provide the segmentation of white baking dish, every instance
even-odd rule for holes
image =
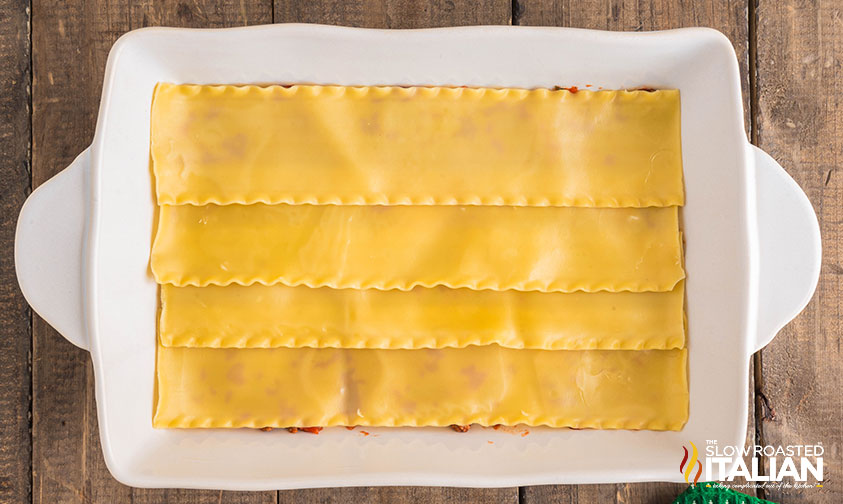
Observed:
[[[121,37],[110,52],[94,142],[72,165],[32,193],[21,212],[16,236],[16,265],[21,289],[33,308],[71,342],[92,352],[99,422],[106,463],[116,479],[133,486],[262,489],[356,485],[422,485],[497,486],[663,480],[680,482],[679,461],[687,441],[742,445],[745,436],[749,358],[805,306],[815,289],[820,267],[820,240],[817,219],[805,194],[772,158],[748,144],[744,131],[738,68],[732,47],[722,34],[705,28],[634,34],[548,28],[479,27],[408,31],[381,31],[306,25],[278,25],[224,30],[142,29]],[[531,428],[528,437],[484,428],[460,435],[448,429],[369,429],[371,437],[341,428],[324,430],[319,436],[246,430],[153,430],[152,422],[155,346],[156,286],[147,269],[154,210],[149,161],[149,114],[153,88],[157,81],[200,83],[289,83],[457,85],[529,88],[563,86],[622,88],[647,86],[681,89],[683,148],[687,193],[685,218],[691,397],[690,420],[682,432],[584,431]]]

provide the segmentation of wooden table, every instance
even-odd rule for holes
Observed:
[[[760,496],[779,502],[843,502],[843,360],[840,347],[841,288],[843,284],[841,225],[843,210],[843,64],[843,5],[836,1],[716,0],[695,2],[679,0],[481,0],[473,2],[454,0],[186,0],[181,2],[153,0],[0,0],[0,217],[0,502],[68,503],[97,502],[178,503],[375,502],[644,503],[667,503],[684,488],[671,483],[531,487],[482,490],[442,488],[362,488],[248,493],[172,490],[137,490],[119,484],[107,473],[100,448],[89,354],[70,345],[28,308],[16,284],[12,252],[15,222],[22,203],[30,191],[65,167],[92,140],[106,56],[113,42],[126,31],[145,26],[223,27],[280,22],[309,22],[385,28],[413,28],[477,24],[549,25],[637,31],[708,25],[722,31],[732,40],[742,72],[746,123],[752,141],[777,158],[807,192],[819,215],[824,241],[824,259],[818,292],[805,312],[754,359],[748,442],[779,444],[823,443],[826,448],[826,485],[821,489],[758,492]]]

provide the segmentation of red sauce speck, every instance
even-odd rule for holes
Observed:
[[[502,425],[500,424],[496,424],[492,426],[494,430],[498,430],[500,429]]]
[[[323,428],[324,427],[304,427],[299,430],[313,434],[319,434]]]
[[[566,90],[572,93],[577,93],[580,89],[576,86],[565,87],[559,86],[554,86],[553,90],[557,91],[560,90]]]
[[[297,433],[299,429],[296,427],[289,427],[287,428],[288,432],[293,433]]]
[[[345,428],[348,430],[353,430],[357,427],[355,426],[346,426]]]
[[[521,435],[523,437],[527,436],[530,433],[528,432],[530,431],[526,430],[522,432]]]
[[[359,431],[365,436],[369,436],[370,434],[369,432],[365,431]]]
[[[273,430],[273,428],[268,426],[260,428],[261,431],[265,432],[269,432]]]
[[[490,444],[494,444],[494,442],[490,440],[488,440],[487,443]]]

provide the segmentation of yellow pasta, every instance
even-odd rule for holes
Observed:
[[[582,428],[680,430],[688,418],[688,391],[685,350],[605,351],[569,351],[513,350],[491,345],[452,349],[426,350],[364,350],[296,348],[254,349],[158,348],[158,396],[154,419],[155,427],[265,427],[359,425],[398,426],[444,426],[452,424],[519,424]]]
[[[680,348],[684,346],[684,282],[680,282],[671,292],[638,292],[552,293],[414,287],[411,291],[343,289],[254,285],[249,286],[161,287],[160,341],[165,346],[232,348],[313,347],[405,349],[454,347],[495,344],[505,347],[554,350],[591,349],[657,349]]]
[[[172,428],[334,426],[422,426],[518,424],[579,428],[681,430],[688,418],[687,352],[685,346],[683,259],[678,209],[683,203],[679,91],[608,91],[312,86],[209,86],[160,84],[156,87],[151,115],[151,153],[160,213],[149,265],[161,289],[154,426]]]
[[[426,204],[635,207],[680,205],[684,202],[680,138],[680,103],[678,90],[640,91],[591,91],[496,89],[306,86],[201,86],[159,83],[152,106],[151,148],[158,200],[161,204],[249,203]]]
[[[274,284],[407,290],[416,286],[561,292],[584,291],[669,291],[684,277],[676,207],[633,209],[607,209],[551,207],[257,205],[161,206],[157,233],[151,254],[151,266],[157,282],[178,285]]]

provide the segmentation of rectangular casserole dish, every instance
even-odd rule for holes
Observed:
[[[251,490],[362,485],[438,485],[484,487],[544,484],[684,480],[678,469],[687,442],[743,445],[747,418],[748,359],[807,304],[816,285],[820,263],[819,226],[807,197],[773,159],[746,142],[738,69],[732,46],[720,32],[699,28],[636,34],[553,28],[477,27],[405,31],[368,30],[310,25],[276,25],[220,30],[145,28],[120,37],[109,54],[95,140],[69,167],[33,192],[20,213],[16,239],[16,266],[21,289],[33,308],[71,342],[90,351],[94,366],[98,416],[106,465],[118,481],[137,487],[182,487]],[[367,429],[369,436],[342,428],[325,429],[319,436],[248,430],[154,430],[151,423],[154,389],[157,288],[147,267],[155,216],[149,154],[149,115],[153,88],[158,81],[181,83],[306,83],[352,85],[454,85],[528,88],[562,86],[613,89],[647,87],[680,89],[682,105],[682,143],[687,203],[683,211],[686,246],[690,420],[680,432],[610,431],[529,428],[529,435],[477,428],[463,434],[440,428]]]

